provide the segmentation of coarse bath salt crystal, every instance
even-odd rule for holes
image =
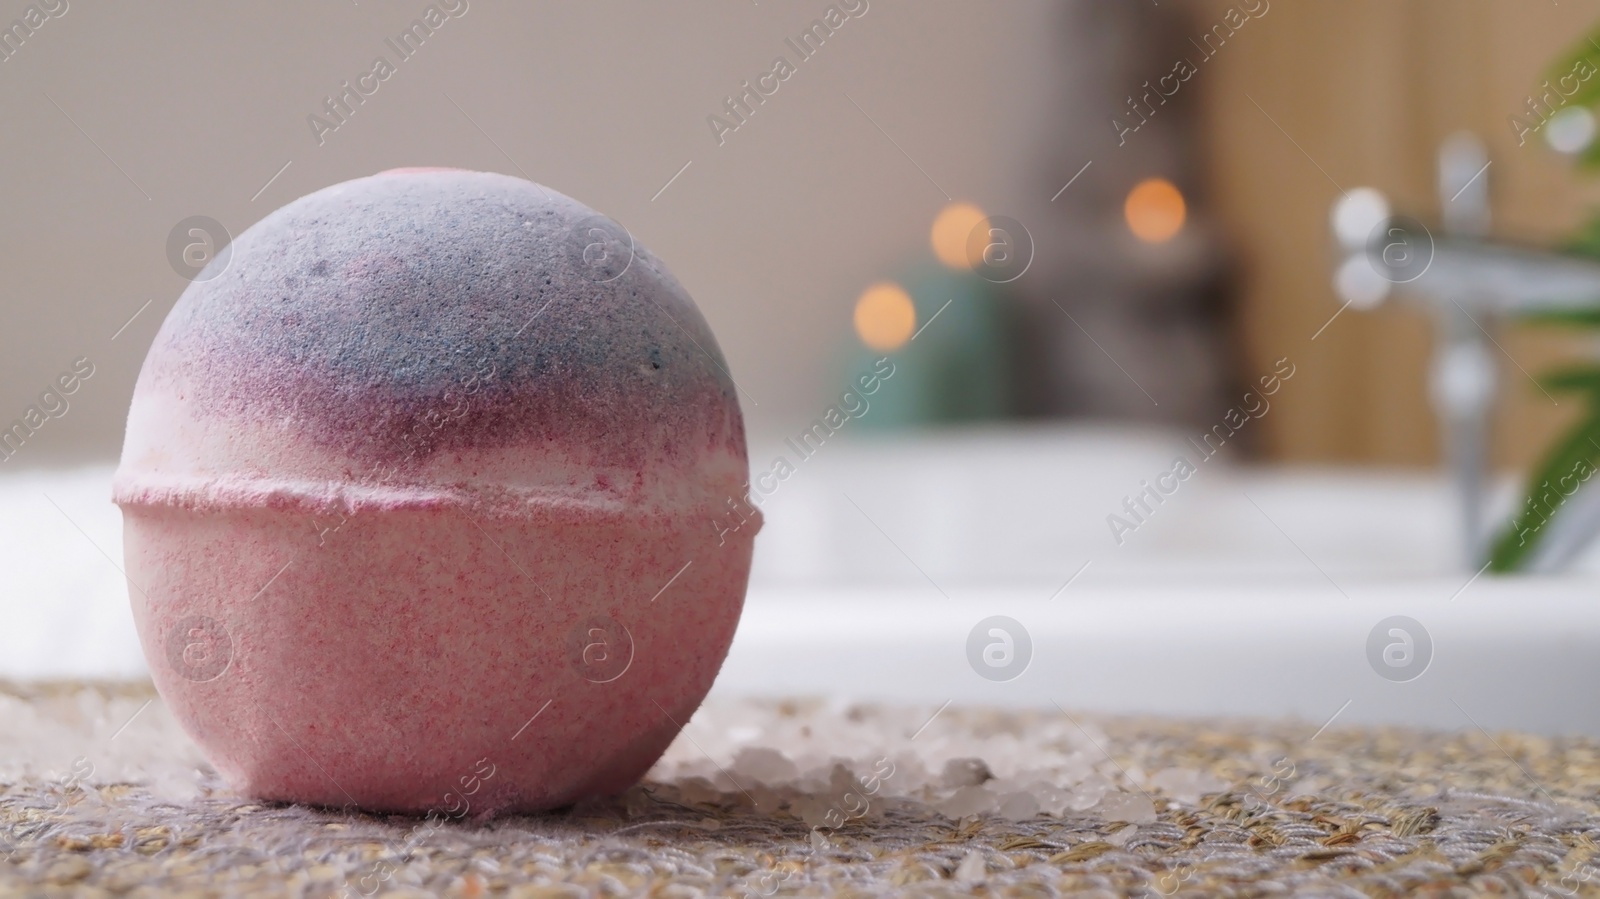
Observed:
[[[975,815],[994,813],[998,806],[998,798],[983,786],[970,785],[961,787],[938,804],[939,811],[949,817],[958,819]]]
[[[1156,821],[1156,810],[1151,800],[1142,794],[1120,791],[1112,791],[1107,793],[1094,808],[1094,812],[1107,821],[1118,821],[1137,824]]]
[[[695,304],[660,262],[617,223],[560,194],[514,176],[447,169],[404,169],[338,184],[292,202],[246,230],[191,283],[163,324],[137,379],[113,496],[124,512],[126,568],[135,620],[154,681],[177,718],[234,790],[259,799],[460,817],[542,810],[625,789],[650,767],[701,703],[724,659],[741,611],[760,512],[728,513],[748,475],[743,421],[727,365]]]
[[[1001,797],[999,805],[998,814],[1002,817],[1012,820],[1025,820],[1033,817],[1040,813],[1041,809],[1039,803],[1034,796],[1027,792],[1017,792]]]
[[[1198,802],[1202,795],[1227,789],[1228,784],[1215,776],[1193,769],[1172,768],[1158,772],[1149,778],[1148,783],[1168,796],[1182,803],[1191,804]]]
[[[780,751],[767,747],[747,747],[740,750],[733,760],[732,773],[749,777],[762,784],[773,785],[790,783],[799,776],[799,768]]]

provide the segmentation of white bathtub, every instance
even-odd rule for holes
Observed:
[[[747,614],[717,689],[730,693],[826,692],[892,700],[986,702],[1172,714],[1295,715],[1308,721],[1308,736],[1329,719],[1600,735],[1600,704],[1587,693],[1600,679],[1600,575],[1592,552],[1573,573],[1557,577],[1475,578],[1459,559],[1454,500],[1442,478],[1430,474],[1233,469],[1177,436],[1157,432],[1060,427],[956,432],[822,446],[763,502],[769,524],[760,539]],[[994,682],[978,675],[966,647],[973,626],[990,615],[1007,615],[1024,626],[1033,643],[1031,663],[1014,681]],[[1123,500],[1173,467],[1181,453],[1195,468],[1137,524]],[[1399,614],[1415,620],[1432,640],[1431,657],[1420,671],[1419,634],[1379,632],[1376,663],[1369,659],[1368,638],[1379,622]],[[1106,518],[1113,513],[1138,526],[1118,542]],[[1500,507],[1510,506],[1515,484],[1499,489]]]
[[[1600,705],[1586,691],[1600,680],[1600,576],[1591,557],[1580,572],[1556,578],[1475,578],[1456,564],[1453,506],[1442,479],[1426,475],[1231,469],[1170,434],[1098,428],[1027,428],[827,443],[804,461],[787,445],[752,452],[753,469],[768,472],[781,452],[795,468],[762,503],[768,522],[759,540],[747,611],[715,691],[730,695],[823,694],[939,705],[952,700],[1171,714],[1296,715],[1308,721],[1308,736],[1325,722],[1391,722],[1600,735]],[[120,519],[109,500],[109,466],[74,471],[10,473],[0,478],[0,534],[8,575],[0,597],[0,677],[136,677],[145,673],[120,576]],[[1023,626],[1033,646],[1027,668],[1008,682],[985,679],[981,650],[997,640],[980,633],[978,665],[968,659],[969,634],[980,619],[1004,615]],[[1128,496],[1172,467],[1180,452],[1196,467],[1119,545],[1106,521]],[[1378,663],[1369,660],[1368,637],[1376,624],[1398,614],[1422,624],[1433,646],[1426,668],[1383,664],[1381,650],[1404,662],[1404,640],[1380,633]]]

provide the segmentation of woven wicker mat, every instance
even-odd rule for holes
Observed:
[[[1443,733],[1286,722],[1138,719],[948,707],[911,709],[799,701],[721,703],[703,708],[646,781],[623,795],[550,815],[424,825],[415,820],[256,803],[228,794],[146,685],[0,686],[0,895],[736,895],[1446,895],[1564,895],[1600,893],[1599,748],[1593,741],[1480,732]]]

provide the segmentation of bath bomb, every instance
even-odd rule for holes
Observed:
[[[734,383],[708,326],[680,284],[617,223],[548,188],[503,174],[408,168],[338,184],[292,202],[249,228],[187,288],[163,324],[136,383],[113,497],[124,513],[126,569],[135,621],[155,684],[175,715],[233,789],[255,798],[382,811],[480,816],[545,809],[624,789],[644,775],[705,697],[726,654],[741,611],[759,512],[732,527],[727,508],[745,497],[747,450]]]

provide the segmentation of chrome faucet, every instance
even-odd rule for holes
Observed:
[[[1340,261],[1333,281],[1345,308],[1371,309],[1397,293],[1427,308],[1434,318],[1437,334],[1430,375],[1430,399],[1439,421],[1446,459],[1457,492],[1461,516],[1461,562],[1471,571],[1485,567],[1493,532],[1485,508],[1489,437],[1502,349],[1494,335],[1509,317],[1537,312],[1600,307],[1600,263],[1489,241],[1489,158],[1481,139],[1461,133],[1444,142],[1438,156],[1442,235],[1436,237],[1416,219],[1392,215],[1384,195],[1368,187],[1348,191],[1333,205],[1332,224]],[[1550,524],[1529,564],[1533,571],[1551,571],[1566,566],[1600,531],[1600,491],[1579,490]]]

